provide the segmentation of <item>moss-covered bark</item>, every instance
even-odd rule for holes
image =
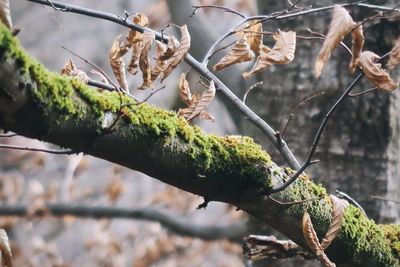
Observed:
[[[174,113],[145,104],[136,105],[132,99],[114,93],[91,88],[75,80],[66,78],[50,72],[25,53],[7,29],[0,24],[0,128],[13,131],[26,136],[50,142],[114,162],[133,169],[141,171],[167,183],[204,197],[208,200],[215,200],[231,203],[263,220],[301,245],[305,245],[301,232],[301,217],[305,210],[309,211],[318,235],[323,236],[331,219],[331,202],[324,188],[315,184],[305,176],[300,177],[295,183],[283,192],[276,194],[274,198],[284,201],[315,200],[294,205],[281,205],[266,197],[260,197],[258,193],[288,178],[292,171],[278,166],[272,162],[268,154],[250,138],[234,136],[219,137],[205,134],[201,129],[189,125]],[[328,256],[337,263],[359,266],[399,266],[399,226],[378,226],[372,221],[365,218],[357,208],[350,206],[346,210],[345,218],[339,235],[328,249]],[[107,130],[121,110],[125,116],[118,120],[112,131]],[[120,110],[121,100],[124,107]]]

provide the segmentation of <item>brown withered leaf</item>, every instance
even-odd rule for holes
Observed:
[[[89,79],[86,73],[76,68],[76,67],[72,59],[70,58],[69,58],[65,66],[61,69],[60,74],[63,75],[67,76],[74,77],[79,80],[85,83],[87,83],[87,82]]]
[[[352,32],[352,53],[353,53],[351,61],[349,65],[349,69],[351,73],[354,73],[356,69],[357,65],[357,61],[358,61],[364,45],[365,39],[363,34],[363,30],[362,25],[357,26]]]
[[[308,246],[313,252],[323,265],[327,267],[335,267],[336,265],[330,261],[326,254],[324,252],[319,242],[318,237],[314,229],[310,216],[307,212],[305,212],[302,219],[302,226],[303,236]]]
[[[387,65],[388,69],[392,69],[400,63],[400,37],[396,40],[395,44],[390,52],[390,55],[389,60]]]
[[[208,120],[212,122],[215,122],[215,118],[210,114],[206,111],[204,110],[200,112],[199,117],[199,118],[204,120]]]
[[[145,31],[143,34],[143,48],[140,55],[139,60],[139,66],[142,72],[143,82],[143,83],[138,89],[142,90],[151,87],[151,86],[153,82],[151,76],[151,68],[149,56],[149,53],[155,37],[154,33],[149,31]]]
[[[190,122],[195,118],[200,115],[200,113],[208,107],[212,101],[215,95],[216,89],[213,81],[211,81],[207,91],[204,92],[200,94],[193,95],[191,104],[190,104],[188,108],[183,109],[179,110],[178,115],[183,117],[188,121]]]
[[[368,51],[362,52],[358,61],[358,64],[371,83],[376,87],[381,90],[386,91],[392,91],[397,88],[398,84],[395,83],[391,78],[388,72],[383,69],[380,63],[375,62],[380,59],[380,56],[372,52]]]
[[[133,43],[133,45],[131,47],[131,58],[127,68],[128,72],[134,75],[138,72],[138,68],[139,64],[138,64],[141,51],[142,51],[142,41],[140,41]]]
[[[317,78],[319,77],[325,65],[330,58],[331,54],[334,50],[347,34],[349,34],[356,25],[352,18],[346,9],[339,5],[335,5],[334,9],[333,14],[329,28],[328,33],[324,41],[323,45],[316,61],[314,71]]]
[[[235,64],[244,62],[252,60],[254,57],[249,45],[247,41],[247,39],[246,35],[243,35],[235,44],[228,54],[226,55],[213,67],[214,71],[219,71],[225,68]]]
[[[0,0],[0,19],[8,28],[12,30],[13,28],[10,11],[10,1],[8,0]]]
[[[345,210],[348,205],[348,202],[333,195],[330,195],[333,207],[332,208],[332,220],[323,240],[322,238],[321,246],[322,250],[326,250],[331,243],[336,237],[340,230],[341,225]]]
[[[190,106],[193,100],[191,92],[189,86],[188,82],[186,79],[186,73],[182,73],[180,76],[179,81],[179,94],[181,99],[189,106]]]
[[[187,54],[190,48],[191,38],[186,25],[180,26],[181,36],[180,44],[171,58],[167,61],[165,69],[163,71],[162,78],[161,82],[162,81],[169,76],[169,75],[176,67],[179,64],[183,61]]]
[[[128,91],[128,88],[125,71],[125,64],[122,58],[123,54],[121,51],[121,46],[122,44],[120,40],[122,36],[118,36],[114,41],[111,48],[109,52],[109,61],[111,65],[112,70],[118,82],[118,83],[124,91]]]
[[[272,49],[266,46],[264,46],[252,69],[248,72],[243,73],[243,77],[246,79],[254,75],[259,72],[264,70],[268,68],[274,64],[287,64],[293,61],[295,55],[296,43],[296,32],[290,31],[288,32],[280,31],[272,37],[276,42]]]
[[[13,266],[12,257],[12,253],[7,234],[5,230],[4,229],[0,229],[0,248],[2,260],[1,259],[2,265],[2,266],[11,267]]]
[[[151,70],[151,80],[154,81],[159,77],[166,65],[166,62],[162,60],[161,59],[161,58],[165,53],[167,49],[166,45],[163,43],[157,40],[156,43],[157,47],[156,54],[156,65]]]
[[[249,45],[251,50],[258,56],[261,52],[263,44],[263,35],[260,33],[263,31],[262,24],[261,22],[257,20],[250,24],[248,28],[246,31],[247,41]]]
[[[136,43],[142,41],[142,33],[141,33],[133,29],[129,31],[125,39],[125,46],[129,48],[135,44]],[[148,23],[148,18],[142,13],[137,13],[133,18],[133,23],[143,27],[147,27]]]
[[[166,51],[163,54],[159,59],[162,61],[168,60],[170,58],[174,55],[176,50],[179,45],[179,43],[175,36],[171,35],[168,38],[168,42]]]

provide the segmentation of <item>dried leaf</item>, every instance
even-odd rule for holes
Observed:
[[[138,68],[139,64],[138,63],[141,51],[142,51],[142,41],[138,42],[136,42],[131,46],[131,50],[132,52],[130,61],[128,65],[128,72],[129,72],[133,75],[134,75],[138,72]]]
[[[176,66],[182,62],[186,56],[190,48],[190,46],[191,38],[186,25],[184,25],[180,27],[181,33],[181,38],[180,45],[176,50],[172,57],[168,60],[166,67],[163,72],[163,76],[161,81],[168,77],[171,72],[176,68]]]
[[[149,31],[145,31],[143,35],[143,48],[139,58],[139,66],[142,72],[143,82],[143,83],[138,89],[142,90],[148,88],[152,85],[153,82],[151,78],[151,68],[149,56],[149,53],[155,37],[154,33]]]
[[[398,84],[395,83],[390,77],[389,73],[382,68],[380,63],[374,63],[381,58],[376,54],[372,52],[368,51],[362,52],[358,61],[358,65],[359,65],[370,82],[379,89],[386,91],[391,91],[397,88]]]
[[[180,76],[179,83],[179,94],[181,99],[189,106],[190,106],[193,100],[191,92],[189,86],[188,82],[186,79],[186,73],[182,73]]]
[[[0,0],[0,19],[8,28],[12,30],[13,28],[10,11],[10,1],[8,0]]]
[[[183,109],[179,110],[178,115],[184,117],[187,121],[191,121],[195,118],[200,115],[200,113],[208,107],[212,101],[215,95],[216,89],[213,81],[211,81],[207,91],[206,91],[199,95],[195,95],[192,97],[192,101],[188,108]]]
[[[122,43],[120,42],[121,36],[118,36],[114,41],[111,48],[109,52],[109,59],[113,73],[122,89],[126,91],[128,90],[128,88],[125,71],[125,64],[122,58],[123,54],[121,50]]]
[[[151,69],[151,80],[154,81],[157,79],[164,69],[166,64],[165,61],[161,60],[161,58],[165,53],[167,49],[166,45],[163,43],[159,41],[156,41],[157,46],[156,57],[156,63],[155,67]]]
[[[159,59],[162,61],[168,60],[170,58],[174,55],[176,50],[179,45],[179,43],[175,36],[171,35],[168,39],[169,40],[168,42],[166,51],[163,54]]]
[[[324,252],[319,242],[318,237],[314,229],[310,216],[306,211],[303,216],[302,222],[302,226],[303,236],[308,246],[309,247],[324,266],[329,267],[335,267],[336,265],[329,260],[329,259]]]
[[[77,69],[76,68],[76,67],[72,59],[70,57],[67,61],[67,62],[63,68],[61,69],[60,74],[63,75],[68,76],[72,76],[72,72]]]
[[[261,52],[263,44],[262,42],[263,40],[263,35],[260,33],[263,31],[262,24],[261,22],[257,20],[252,23],[246,31],[247,33],[246,32],[247,41],[249,45],[251,50],[254,51],[255,54],[259,55]]]
[[[350,72],[353,73],[355,72],[357,66],[357,62],[359,59],[360,55],[362,51],[365,40],[363,33],[363,30],[362,25],[360,25],[352,31],[352,51],[353,53],[351,61],[349,65]]]
[[[339,5],[335,5],[331,22],[329,28],[329,30],[315,64],[315,76],[319,77],[326,63],[329,59],[332,53],[337,46],[343,39],[347,34],[351,32],[356,25],[352,18],[346,9]]]
[[[348,202],[333,195],[331,195],[332,205],[333,205],[332,212],[332,220],[324,238],[322,240],[321,245],[321,249],[326,250],[331,243],[336,237],[340,230],[341,225],[345,210],[348,205]]]
[[[12,253],[7,234],[5,230],[4,229],[0,229],[0,244],[1,258],[2,256],[1,263],[2,261],[2,266],[11,267],[13,266],[12,259]]]
[[[392,49],[390,53],[390,55],[389,60],[387,65],[388,67],[388,69],[392,69],[397,65],[400,63],[400,37],[396,40],[395,44]]]
[[[276,42],[272,49],[266,46],[264,46],[252,69],[248,72],[243,73],[243,77],[246,79],[254,75],[259,72],[268,68],[274,64],[287,64],[293,61],[295,53],[296,45],[296,32],[290,31],[289,32],[279,31],[277,35],[276,33],[273,37]]]
[[[226,56],[225,56],[213,67],[214,71],[219,71],[225,68],[235,64],[244,62],[252,60],[254,56],[247,41],[247,39],[246,35],[243,35],[241,39],[237,41],[233,47]]]
[[[136,43],[142,41],[142,33],[141,33],[133,29],[129,31],[125,39],[125,46],[129,48],[133,46]],[[148,23],[148,18],[142,13],[137,13],[133,18],[133,23],[143,27],[147,27]]]
[[[207,120],[213,122],[215,122],[215,118],[210,114],[206,111],[204,110],[200,112],[199,117],[201,119]]]

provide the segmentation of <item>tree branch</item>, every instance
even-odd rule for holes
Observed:
[[[201,196],[208,200],[230,203],[262,220],[287,236],[302,247],[307,248],[301,229],[301,218],[305,211],[309,213],[317,234],[323,237],[332,219],[332,203],[324,188],[311,182],[308,176],[302,175],[289,187],[274,196],[275,201],[268,198],[259,196],[263,190],[272,188],[282,183],[292,175],[294,171],[276,165],[265,151],[250,138],[234,136],[218,137],[206,134],[197,127],[192,127],[174,113],[162,110],[145,103],[141,105],[134,105],[134,100],[126,96],[122,96],[123,103],[129,104],[122,109],[124,115],[116,124],[112,131],[108,130],[106,121],[116,116],[120,109],[120,97],[117,92],[99,91],[84,84],[79,81],[51,73],[33,59],[23,50],[7,28],[0,23],[0,109],[0,128],[25,136],[51,142],[78,152],[82,152],[140,171],[164,182]],[[349,205],[345,211],[339,234],[326,252],[330,259],[338,264],[349,264],[353,266],[399,266],[399,254],[395,244],[399,243],[400,229],[399,225],[389,225],[381,226],[366,218],[356,206]],[[293,205],[283,205],[279,203],[299,202]],[[305,201],[320,198],[320,201]]]

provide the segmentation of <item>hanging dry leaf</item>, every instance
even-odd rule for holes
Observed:
[[[386,91],[391,91],[397,88],[398,84],[395,83],[390,77],[389,73],[382,68],[380,63],[375,62],[380,59],[380,56],[372,52],[368,51],[362,52],[358,61],[358,65],[359,65],[370,82],[379,89]]]
[[[246,35],[243,35],[241,39],[235,43],[233,47],[226,56],[225,56],[213,67],[214,71],[219,71],[225,68],[235,64],[244,62],[252,60],[254,56],[247,41],[247,39]]]
[[[156,63],[155,67],[151,69],[151,80],[154,81],[157,79],[162,72],[165,67],[166,64],[165,61],[161,60],[161,58],[165,53],[167,49],[166,45],[163,43],[159,41],[156,41],[157,48],[156,55]]]
[[[339,5],[335,5],[331,22],[329,28],[329,30],[315,64],[315,75],[318,79],[322,71],[322,70],[329,59],[332,53],[337,46],[343,39],[347,34],[349,34],[356,25],[352,18],[346,9]]]
[[[180,27],[181,33],[181,38],[180,45],[176,50],[172,57],[169,59],[163,72],[163,76],[161,81],[168,77],[171,72],[176,68],[176,66],[182,62],[186,56],[190,48],[190,46],[191,38],[186,25],[184,25]]]
[[[113,73],[122,89],[127,92],[128,88],[125,71],[125,64],[122,58],[123,54],[124,54],[121,48],[122,43],[120,42],[121,36],[118,36],[114,41],[111,48],[109,52],[109,59]]]
[[[12,30],[13,28],[10,11],[10,1],[8,0],[0,0],[0,19],[8,28]]]
[[[302,222],[302,226],[303,236],[306,242],[308,247],[309,247],[324,266],[329,267],[335,267],[336,265],[330,261],[326,254],[324,252],[319,242],[318,237],[314,229],[310,216],[306,211],[303,216]]]
[[[333,207],[332,208],[332,220],[324,238],[322,239],[321,246],[322,250],[326,250],[331,243],[336,237],[340,230],[341,225],[345,210],[348,205],[348,202],[333,195],[330,195]]]
[[[141,33],[133,29],[129,31],[125,39],[125,46],[129,48],[133,46],[136,43],[142,41],[142,33]],[[145,27],[147,27],[148,23],[148,18],[142,13],[137,13],[133,18],[133,23],[140,26]]]
[[[263,36],[261,33],[263,31],[262,24],[259,20],[255,21],[251,24],[250,25],[248,29],[246,29],[246,33],[247,41],[249,45],[251,50],[258,56],[261,52],[263,44],[262,42]]]
[[[138,68],[139,64],[138,63],[141,51],[142,51],[142,41],[138,41],[140,42],[136,42],[131,46],[131,50],[132,52],[130,61],[128,65],[128,72],[129,72],[133,75],[134,75],[138,72]]]
[[[138,89],[142,90],[148,88],[152,85],[153,82],[151,78],[151,68],[150,64],[149,53],[155,37],[154,33],[149,31],[145,31],[143,35],[143,48],[140,55],[139,60],[139,66],[142,72],[143,82],[143,83]]]
[[[288,32],[280,31],[272,37],[276,42],[272,49],[266,46],[264,46],[252,69],[248,72],[243,73],[243,77],[246,79],[254,75],[259,72],[268,68],[274,64],[287,64],[293,61],[295,55],[296,43],[296,32],[290,31]]]
[[[79,80],[85,83],[87,83],[89,79],[89,78],[86,73],[76,68],[75,64],[74,63],[71,58],[69,58],[65,66],[60,70],[61,75],[70,76],[70,77],[74,77]]]
[[[186,73],[182,73],[180,76],[179,83],[179,94],[181,99],[189,106],[191,105],[192,101],[193,101],[191,92],[189,86],[188,82],[186,79]]]
[[[2,260],[1,258],[2,266],[11,267],[13,266],[12,257],[12,253],[7,234],[5,230],[4,229],[0,229],[0,248],[1,254]]]
[[[199,117],[201,119],[208,120],[212,122],[215,122],[215,118],[210,114],[206,111],[204,110],[200,112]]]
[[[168,41],[167,48],[163,55],[161,57],[160,55],[160,60],[163,61],[167,60],[172,57],[175,53],[176,50],[179,45],[179,43],[175,36],[171,35],[168,37]]]
[[[357,26],[352,32],[352,53],[353,53],[351,61],[349,65],[350,72],[353,73],[355,72],[357,66],[357,62],[359,59],[360,55],[362,51],[365,40],[363,33],[363,30],[362,25]]]
[[[390,52],[390,55],[389,60],[387,65],[388,67],[388,69],[392,69],[397,65],[400,63],[400,37],[396,40],[395,44]]]
[[[184,117],[187,121],[191,121],[195,118],[200,115],[200,113],[208,107],[212,101],[215,95],[216,89],[213,81],[211,81],[207,91],[206,91],[199,95],[195,95],[192,97],[192,101],[188,108],[183,109],[179,110],[178,115]],[[208,115],[204,115],[202,116],[206,116]]]

